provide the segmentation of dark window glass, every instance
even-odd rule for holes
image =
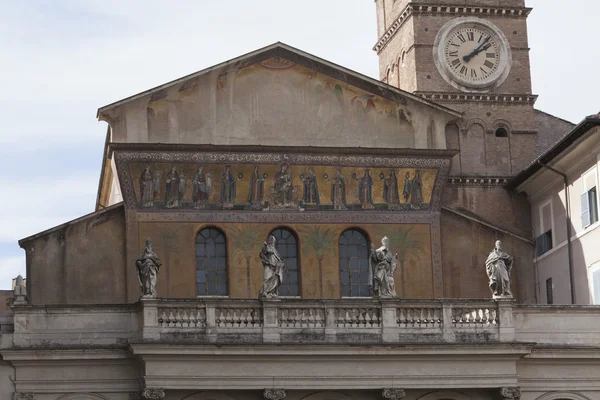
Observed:
[[[297,241],[295,234],[290,230],[283,228],[279,228],[272,231],[268,236],[274,236],[276,240],[276,247],[285,264],[285,267],[283,271],[283,281],[279,291],[279,296],[299,296],[299,267]]]
[[[197,294],[200,296],[211,295],[228,296],[227,287],[227,250],[225,236],[219,229],[213,228],[206,228],[198,233],[196,240],[196,274]]]
[[[547,304],[553,304],[553,287],[552,278],[548,278],[546,281],[546,290],[547,300]]]
[[[536,252],[537,256],[539,256],[543,254],[552,249],[553,245],[552,240],[552,230],[550,230],[540,235],[536,240]]]
[[[370,296],[370,287],[368,278],[369,272],[369,264],[368,243],[367,239],[363,233],[356,229],[350,229],[343,232],[340,238],[339,244],[340,264],[340,272],[342,291],[342,297],[366,297]]]

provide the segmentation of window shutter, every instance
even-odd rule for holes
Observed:
[[[588,192],[587,192],[581,195],[581,209],[582,227],[586,227],[590,225],[590,218],[589,199]]]
[[[597,195],[597,191],[596,187],[594,187],[588,191],[588,196],[590,215],[590,224],[595,224],[598,220],[598,214]]]

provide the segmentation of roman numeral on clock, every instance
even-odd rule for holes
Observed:
[[[451,63],[452,67],[456,68],[457,67],[461,64],[460,59],[456,58],[458,59],[454,59]]]
[[[467,36],[469,41],[474,41],[474,33],[472,32],[467,32]]]
[[[473,69],[470,70],[471,74],[472,79],[473,78],[477,78],[477,72]]]
[[[462,66],[460,70],[460,73],[464,75],[466,75],[468,69],[466,68],[468,67]]]
[[[457,51],[453,51],[448,54],[452,57],[458,57],[458,53]]]
[[[486,53],[486,58],[496,58],[496,57],[495,53]]]
[[[460,34],[457,36],[459,40],[463,43],[467,42],[466,41],[465,37],[461,34]]]
[[[491,69],[492,67],[493,69],[494,64],[488,60],[487,59],[484,63],[484,67],[485,65],[486,67]]]

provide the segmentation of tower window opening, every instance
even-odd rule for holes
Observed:
[[[495,134],[496,137],[508,137],[508,133],[507,129],[503,127],[500,127],[496,129]]]

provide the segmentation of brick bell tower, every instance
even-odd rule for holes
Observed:
[[[461,150],[453,161],[452,177],[486,176],[491,177],[506,177],[516,174],[536,157],[536,132],[533,106],[536,99],[531,90],[530,65],[526,21],[531,9],[526,7],[523,0],[375,0],[379,39],[374,48],[379,57],[380,79],[386,83],[465,113],[461,126],[447,128],[447,148]]]

